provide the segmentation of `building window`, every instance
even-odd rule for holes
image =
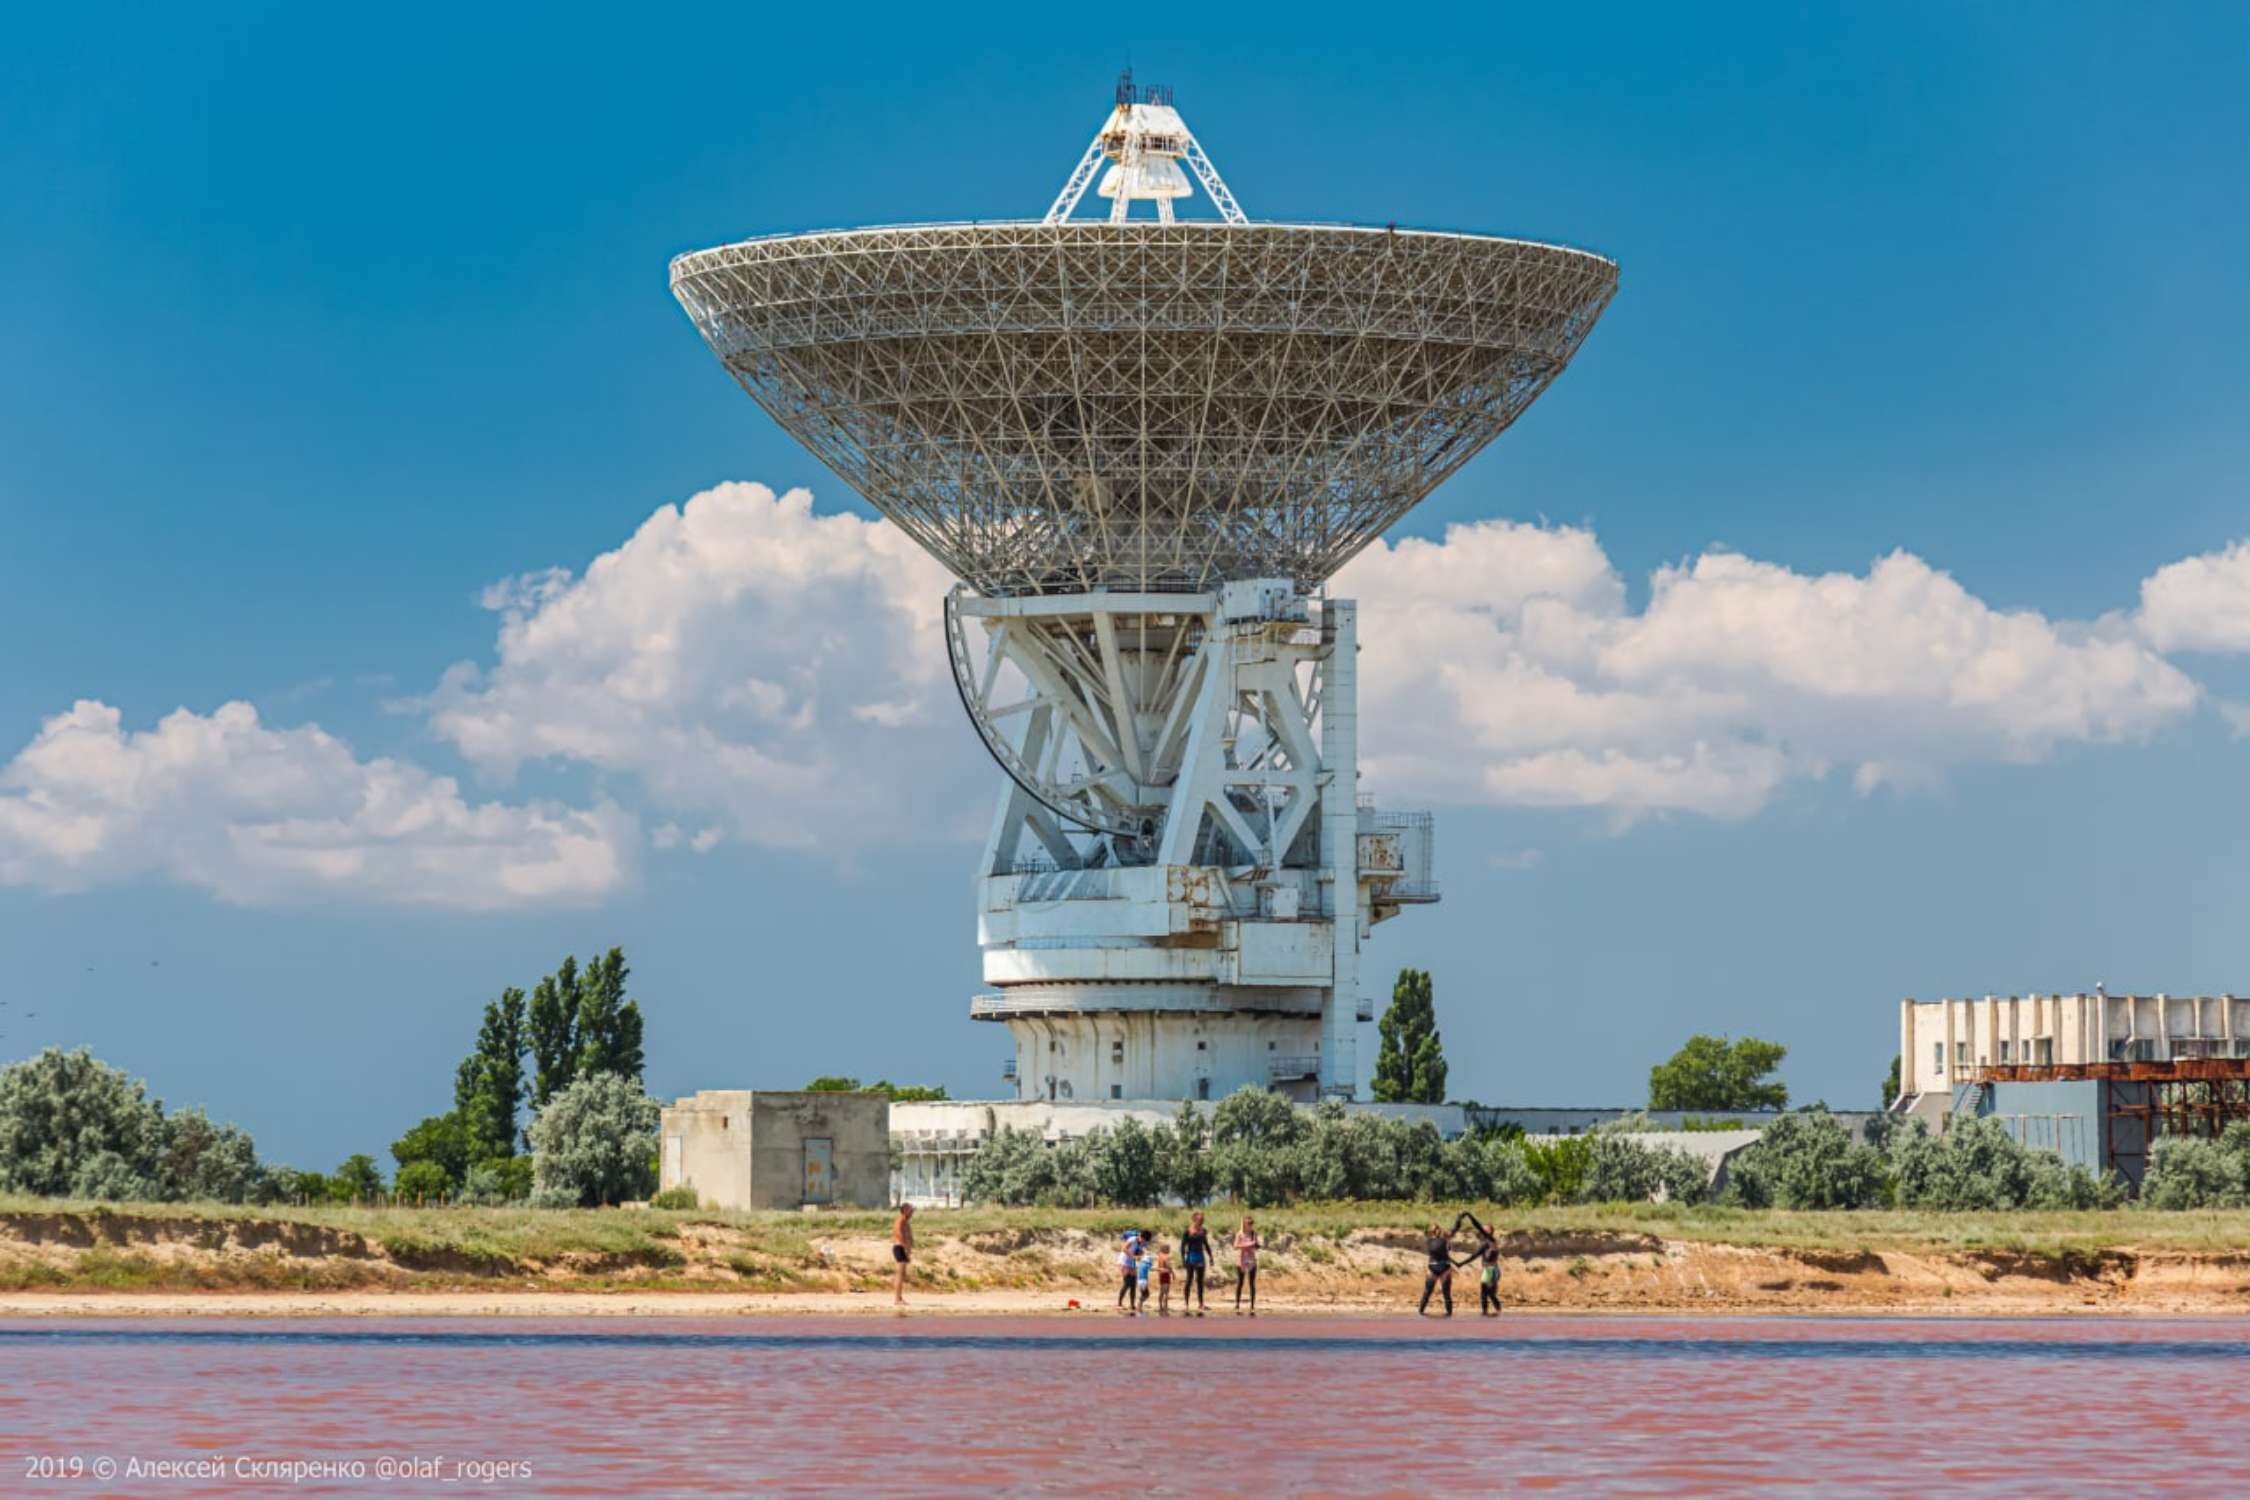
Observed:
[[[1210,1096],[1210,1081],[1208,1077],[1200,1077],[1197,1081],[1197,1099],[1202,1100],[1208,1100]]]
[[[1200,1052],[1207,1051],[1207,1042],[1203,1040],[1198,1040],[1196,1049]]]
[[[2011,1062],[2011,1053],[2012,1043],[2010,1039],[2001,1039],[1998,1044],[1999,1050],[1999,1061],[2004,1064]]]
[[[1940,1041],[1933,1043],[1933,1068],[1941,1074],[1944,1069],[1944,1043]]]
[[[2034,1050],[2034,1062],[2044,1065],[2053,1063],[2053,1040],[2049,1038],[2040,1038],[2031,1043]]]
[[[1110,1098],[1115,1099],[1121,1099],[1122,1095],[1122,1089],[1120,1084],[1113,1083],[1110,1087]]]
[[[1121,1040],[1113,1042],[1111,1055],[1113,1064],[1122,1064],[1124,1057],[1124,1044]]]
[[[1268,1041],[1269,1051],[1273,1051],[1277,1050],[1277,1043],[1272,1040]]]

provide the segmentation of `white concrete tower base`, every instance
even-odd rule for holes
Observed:
[[[976,880],[987,992],[972,1000],[972,1016],[1007,1023],[1016,1045],[1007,1071],[1021,1099],[1217,1098],[1246,1084],[1353,1098],[1358,1084],[1356,1026],[1372,1015],[1359,990],[1359,955],[1364,934],[1405,905],[1435,900],[1428,814],[1382,814],[1357,802],[1354,608],[1343,600],[1314,606],[1280,580],[1247,580],[1210,594],[1111,594],[986,598],[956,592],[947,609],[955,674],[973,720],[1008,776]],[[981,664],[968,646],[968,620],[986,630]]]

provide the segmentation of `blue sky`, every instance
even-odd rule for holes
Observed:
[[[987,785],[958,712],[928,722],[938,791],[804,848],[744,791],[638,751],[566,756],[478,751],[437,701],[450,668],[483,728],[531,703],[599,721],[552,665],[511,675],[487,587],[617,550],[656,512],[728,480],[812,489],[816,514],[869,514],[729,383],[667,295],[670,256],[753,233],[861,222],[1036,215],[1100,118],[1118,64],[1167,83],[1252,216],[1394,221],[1559,239],[1617,257],[1624,289],[1573,369],[1519,426],[1399,527],[1402,538],[1496,517],[1590,532],[1637,620],[1657,569],[1735,553],[1795,579],[1858,578],[1898,550],[1957,582],[1968,630],[2034,611],[2059,666],[1979,717],[1908,690],[1830,717],[1822,693],[1755,685],[1726,731],[1737,749],[1792,745],[1791,769],[1754,794],[1699,807],[1436,788],[1446,903],[1381,931],[1371,965],[1431,967],[1459,1093],[1521,1104],[1632,1102],[1650,1065],[1692,1030],[1754,1031],[1787,1043],[1796,1094],[1865,1105],[1893,1051],[1899,995],[2068,988],[2239,989],[2250,970],[2240,741],[2225,710],[2250,690],[2221,562],[2195,573],[2159,629],[2142,582],[2248,536],[2250,212],[2241,189],[2250,11],[1999,5],[1756,9],[1477,7],[1371,31],[1365,10],[1252,9],[1132,35],[1060,12],[582,11],[49,10],[15,17],[0,84],[0,800],[110,772],[76,739],[33,755],[49,719],[96,699],[128,734],[244,701],[280,742],[108,796],[99,857],[66,859],[0,821],[0,929],[18,979],[0,1016],[0,1057],[77,1042],[254,1131],[272,1156],[323,1166],[440,1108],[483,999],[595,945],[624,944],[649,1021],[652,1089],[791,1084],[838,1069],[995,1090],[1004,1036],[965,1019],[977,975],[966,877]],[[356,876],[298,882],[231,872],[242,834],[211,810],[282,768],[351,789],[386,757],[410,769],[409,801],[449,775],[478,838],[592,840],[615,864],[545,897],[477,903]],[[2099,703],[2025,738],[2008,729],[2079,690]],[[1903,754],[1912,775],[1862,791],[1853,763]],[[2131,658],[2124,687],[2074,644],[2098,636]]]

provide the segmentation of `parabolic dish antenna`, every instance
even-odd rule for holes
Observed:
[[[1589,252],[1506,238],[1394,228],[1247,221],[1163,92],[1129,85],[1048,217],[1030,222],[913,225],[763,237],[679,257],[671,267],[674,293],[728,370],[774,419],[965,582],[984,595],[1211,589],[1228,580],[1278,576],[1308,593],[1519,417],[1566,366],[1617,289],[1616,264]],[[1180,222],[1169,211],[1187,187],[1185,161],[1228,218]],[[1111,219],[1075,222],[1069,214],[1105,159]],[[1158,220],[1126,220],[1122,210],[1141,198],[1158,204]]]

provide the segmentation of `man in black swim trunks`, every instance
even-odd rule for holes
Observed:
[[[914,1211],[912,1203],[904,1203],[899,1208],[893,1227],[893,1250],[895,1270],[894,1303],[903,1306],[904,1300],[903,1294],[912,1253],[913,1239],[911,1220]]]

